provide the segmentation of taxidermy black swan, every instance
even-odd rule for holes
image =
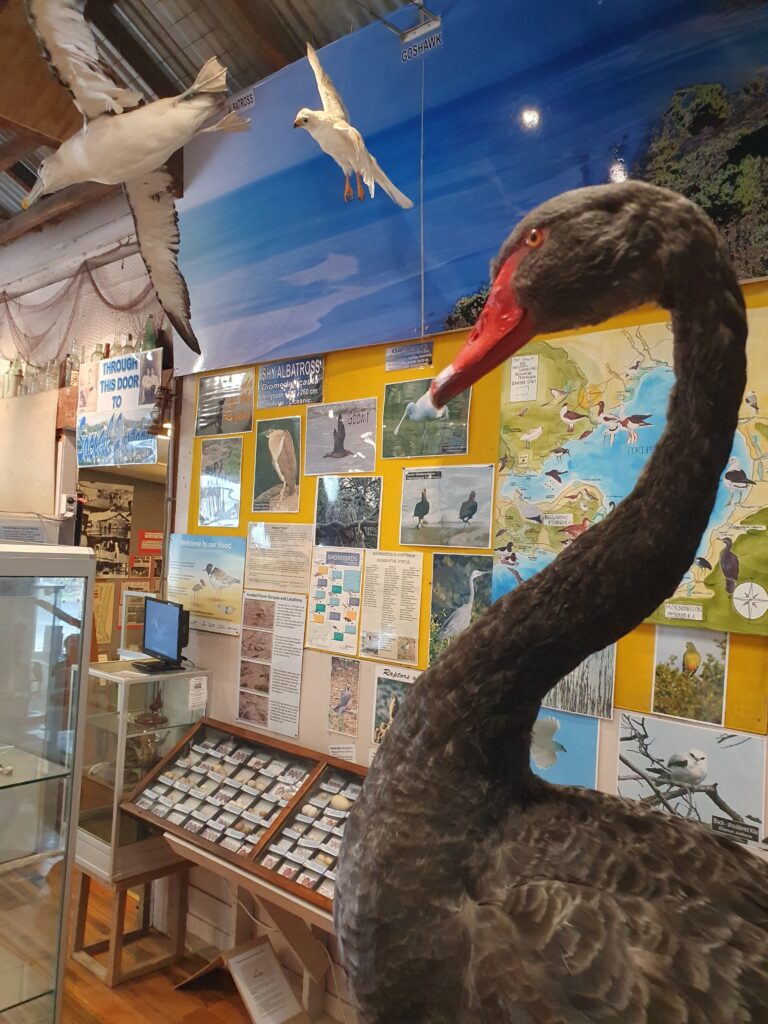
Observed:
[[[431,385],[434,404],[440,407],[539,333],[592,325],[651,300],[670,310],[674,328],[676,384],[670,399],[667,428],[632,493],[608,516],[572,542],[550,566],[500,600],[421,676],[388,732],[347,825],[337,877],[335,923],[354,998],[364,1024],[733,1024],[768,1021],[768,867],[750,852],[697,826],[595,791],[547,785],[528,768],[532,727],[543,696],[585,657],[621,637],[648,616],[674,589],[694,558],[729,455],[745,384],[746,321],[743,300],[724,245],[710,221],[689,200],[652,186],[634,182],[572,191],[538,207],[510,235],[493,266],[491,295],[464,349]]]

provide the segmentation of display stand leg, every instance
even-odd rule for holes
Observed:
[[[312,977],[309,972],[305,969],[302,975],[302,1003],[309,1017],[312,1022],[319,1020],[323,1016],[325,1009],[325,1000],[326,990],[324,978],[322,984],[318,984]]]
[[[85,947],[85,933],[91,881],[90,876],[83,872],[79,872],[77,884],[75,923],[72,931],[71,952],[79,952]]]
[[[118,982],[120,975],[127,898],[128,892],[125,888],[117,890],[113,901],[109,939],[109,952],[106,976],[106,984],[110,987],[114,987]]]

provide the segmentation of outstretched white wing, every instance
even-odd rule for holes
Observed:
[[[322,67],[316,52],[312,45],[307,43],[307,54],[309,62],[313,70],[324,111],[333,117],[344,121],[349,122],[349,113],[340,96],[333,84],[329,76]]]
[[[179,245],[178,219],[172,191],[172,178],[166,167],[124,182],[124,187],[133,215],[141,254],[160,302],[174,327],[189,348],[200,354],[200,348],[190,322],[190,300],[187,285],[178,267],[177,257]]]
[[[553,766],[557,761],[557,749],[562,749],[560,744],[556,744],[554,737],[560,727],[559,721],[555,717],[538,718],[533,727],[531,745],[531,756],[536,766],[542,770]]]
[[[84,0],[24,0],[28,18],[41,44],[44,54],[55,77],[72,93],[76,105],[86,119],[93,119],[107,112],[121,113],[124,108],[136,106],[143,98],[139,92],[116,85],[99,56],[94,35],[83,16]]]

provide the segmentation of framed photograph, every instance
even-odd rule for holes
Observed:
[[[317,483],[315,527],[315,544],[319,546],[362,548],[374,549],[378,547],[382,489],[382,477],[320,476]]]
[[[432,378],[385,384],[384,407],[382,421],[382,458],[413,458],[458,455],[466,454],[468,450],[468,430],[471,388],[463,392],[444,406],[439,412],[419,404],[419,399],[426,395],[432,382]]]
[[[368,398],[347,402],[307,406],[305,458],[305,475],[321,475],[331,473],[374,473],[377,448],[377,398]]]
[[[400,543],[406,545],[489,549],[491,545],[491,518],[493,507],[494,465],[469,465],[452,467],[432,467],[420,469],[404,469],[401,500]]]
[[[290,513],[299,511],[300,489],[300,453],[301,419],[297,416],[257,421],[256,430],[256,445],[252,512],[270,513],[279,512]]]

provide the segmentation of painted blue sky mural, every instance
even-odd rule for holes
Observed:
[[[422,332],[422,217],[423,221],[423,326],[426,334],[442,330],[457,299],[478,289],[487,279],[489,261],[519,216],[542,200],[568,188],[608,181],[610,165],[621,159],[631,173],[642,170],[650,142],[677,89],[712,84],[723,86],[705,110],[727,127],[722,98],[757,80],[768,55],[768,5],[736,0],[572,0],[565,18],[560,0],[539,0],[538,4],[487,3],[480,0],[434,0],[430,6],[443,16],[443,45],[417,61],[402,62],[398,38],[377,23],[320,51],[320,56],[372,152],[397,186],[415,201],[413,210],[401,210],[379,189],[373,201],[343,203],[344,175],[306,132],[291,127],[298,108],[320,106],[313,76],[305,59],[256,85],[250,134],[201,136],[185,149],[185,198],[179,203],[182,235],[181,264],[190,287],[193,319],[205,355],[194,364],[191,353],[177,352],[180,373],[416,337]],[[538,128],[526,131],[519,117],[527,106],[540,112]],[[398,14],[412,22],[413,11]]]

